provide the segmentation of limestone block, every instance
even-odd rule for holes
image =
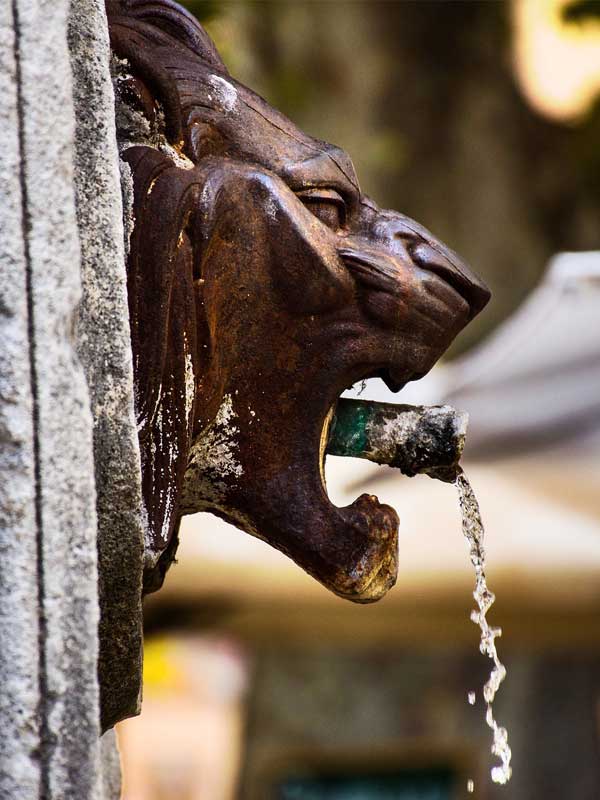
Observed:
[[[76,118],[89,120],[84,106],[74,107],[67,30],[70,0],[15,0],[0,5],[0,122],[4,136],[0,159],[0,571],[0,796],[5,800],[115,800],[119,794],[119,770],[113,734],[100,738],[98,666],[98,588],[96,468],[99,484],[98,515],[115,537],[139,533],[132,426],[131,365],[128,356],[122,230],[116,145],[110,153],[112,100],[109,89],[107,38],[101,3],[75,1],[71,33],[81,31],[73,60],[88,58],[89,95],[78,95],[79,104],[97,103],[92,127],[76,134]],[[135,583],[135,632],[116,642],[127,656],[130,640],[135,642],[135,705],[139,691],[139,584]],[[107,524],[106,508],[119,495],[122,503]],[[95,293],[94,278],[101,274],[108,276]],[[102,107],[108,112],[102,129]],[[82,304],[82,269],[85,291]]]
[[[39,631],[34,442],[28,321],[28,301],[21,185],[16,45],[12,6],[0,3],[0,126],[3,132],[0,163],[0,674],[2,681],[0,698],[0,798],[38,798],[40,782],[36,751],[39,741],[37,710],[39,691],[38,637]]]
[[[110,50],[103,0],[78,0],[72,6],[69,30],[75,112],[75,188],[81,248],[83,293],[78,326],[79,352],[87,374],[94,420],[94,450],[98,522],[99,586],[101,607],[99,672],[103,729],[139,711],[141,688],[142,621],[141,602],[143,543],[140,458],[133,402],[133,377],[127,301],[122,201],[114,115],[114,98],[109,66]]]

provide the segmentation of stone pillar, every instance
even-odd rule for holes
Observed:
[[[77,215],[80,234],[83,295],[79,320],[78,350],[87,375],[94,421],[94,446],[98,523],[99,589],[101,608],[99,669],[102,729],[106,729],[122,719],[140,712],[141,695],[142,619],[141,596],[144,543],[142,511],[140,457],[133,401],[133,375],[126,287],[123,216],[119,162],[115,128],[114,96],[110,72],[110,46],[103,0],[76,0],[72,5],[69,33],[75,112],[75,182]]]
[[[4,141],[0,153],[0,683],[0,795],[3,800],[115,800],[120,792],[113,734],[101,738],[100,666],[105,728],[139,708],[141,649],[140,602],[142,539],[139,463],[133,411],[132,382],[123,251],[123,231],[106,24],[101,0],[74,0],[71,19],[69,0],[8,0],[0,5],[0,123]],[[99,585],[103,609],[99,645]]]

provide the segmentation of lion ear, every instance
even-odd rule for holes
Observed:
[[[179,170],[161,153],[146,147],[132,147],[123,154],[132,169],[134,185],[134,230],[132,235],[128,267],[128,288],[139,436],[143,479],[142,488],[147,520],[147,543],[150,565],[166,547],[177,524],[177,502],[186,469],[192,433],[198,369],[196,306],[193,279],[193,250],[186,228],[194,199],[194,176],[192,171]]]
[[[194,83],[202,73],[227,78],[229,74],[210,37],[194,16],[172,0],[106,0],[106,6],[112,52],[118,57],[127,72],[143,77],[153,96],[162,108],[167,138],[172,143],[179,143],[185,138],[186,122],[182,115],[182,108],[187,105],[188,96],[180,96],[182,73],[186,73],[187,81]]]
[[[106,0],[106,9],[111,35],[113,27],[122,26],[141,31],[147,36],[153,36],[161,44],[184,47],[191,51],[210,67],[220,73],[227,74],[227,70],[211,38],[195,17],[174,0]]]

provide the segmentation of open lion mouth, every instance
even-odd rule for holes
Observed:
[[[448,406],[419,407],[340,398],[332,406],[323,421],[319,447],[319,468],[322,490],[330,515],[341,515],[338,532],[341,537],[356,526],[357,514],[363,518],[364,551],[354,567],[349,566],[345,576],[335,576],[335,582],[322,581],[333,591],[344,598],[363,603],[378,600],[395,583],[397,572],[397,539],[398,517],[393,509],[380,503],[375,496],[364,494],[348,507],[340,509],[333,505],[327,495],[325,476],[325,460],[327,454],[365,458],[380,464],[385,464],[398,468],[405,475],[425,474],[446,482],[455,481],[459,468],[459,461],[464,445],[468,416]]]
[[[268,540],[288,554],[303,568],[338,596],[360,603],[374,602],[382,597],[396,582],[398,566],[398,539],[399,517],[394,509],[382,503],[373,494],[363,494],[348,506],[339,507],[332,502],[327,492],[325,465],[331,432],[341,395],[348,386],[333,387],[318,409],[306,408],[299,414],[304,419],[303,432],[296,428],[300,436],[290,438],[282,445],[288,453],[290,464],[283,472],[283,481],[277,480],[277,490],[283,491],[285,513],[276,532],[270,525]],[[375,372],[368,372],[357,379],[373,377]]]
[[[339,396],[349,387],[347,382],[317,396],[298,398],[291,413],[276,413],[274,403],[263,409],[237,400],[241,392],[226,395],[216,419],[193,446],[181,500],[181,512],[210,511],[282,551],[333,593],[360,604],[378,601],[396,582],[398,567],[398,537],[399,519],[396,511],[370,494],[363,494],[347,507],[337,507],[328,496],[325,475],[326,453],[358,456],[399,467],[407,476],[421,472],[446,480],[451,479],[457,453],[453,439],[463,445],[465,420],[458,439],[449,407],[428,409],[347,400]],[[356,380],[384,375],[386,369],[363,370]]]
[[[328,517],[333,545],[331,549],[337,561],[335,568],[323,576],[314,575],[332,591],[343,598],[362,603],[374,602],[382,597],[396,583],[398,567],[398,537],[399,519],[395,510],[390,506],[380,503],[377,497],[371,494],[361,494],[351,505],[340,508],[331,501],[327,492],[325,465],[332,426],[335,422],[339,397],[330,407],[323,421],[318,445],[318,464],[320,487],[320,496],[318,502],[323,504],[321,515]],[[360,436],[360,430],[355,435]]]
[[[192,446],[180,504],[180,513],[211,511],[252,535],[264,540],[287,555],[331,591],[344,598],[363,603],[372,602],[383,596],[396,582],[399,520],[395,510],[379,502],[375,495],[363,494],[348,506],[339,508],[328,497],[325,478],[325,461],[330,430],[340,394],[346,389],[346,385],[331,388],[329,397],[307,397],[297,403],[292,414],[277,413],[272,404],[267,408],[237,400],[243,393],[226,395],[215,420]]]

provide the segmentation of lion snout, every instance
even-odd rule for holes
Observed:
[[[415,266],[440,278],[467,302],[470,310],[467,322],[474,318],[485,306],[490,298],[490,291],[484,283],[457,254],[416,221],[398,212],[386,210],[377,212],[372,230],[383,247],[396,257],[404,260],[408,257]]]
[[[455,254],[450,255],[446,252],[423,241],[409,248],[409,253],[414,263],[419,267],[438,276],[466,300],[470,308],[469,320],[475,317],[485,306],[490,298],[490,292],[486,285],[472,273],[465,263],[460,260]]]

